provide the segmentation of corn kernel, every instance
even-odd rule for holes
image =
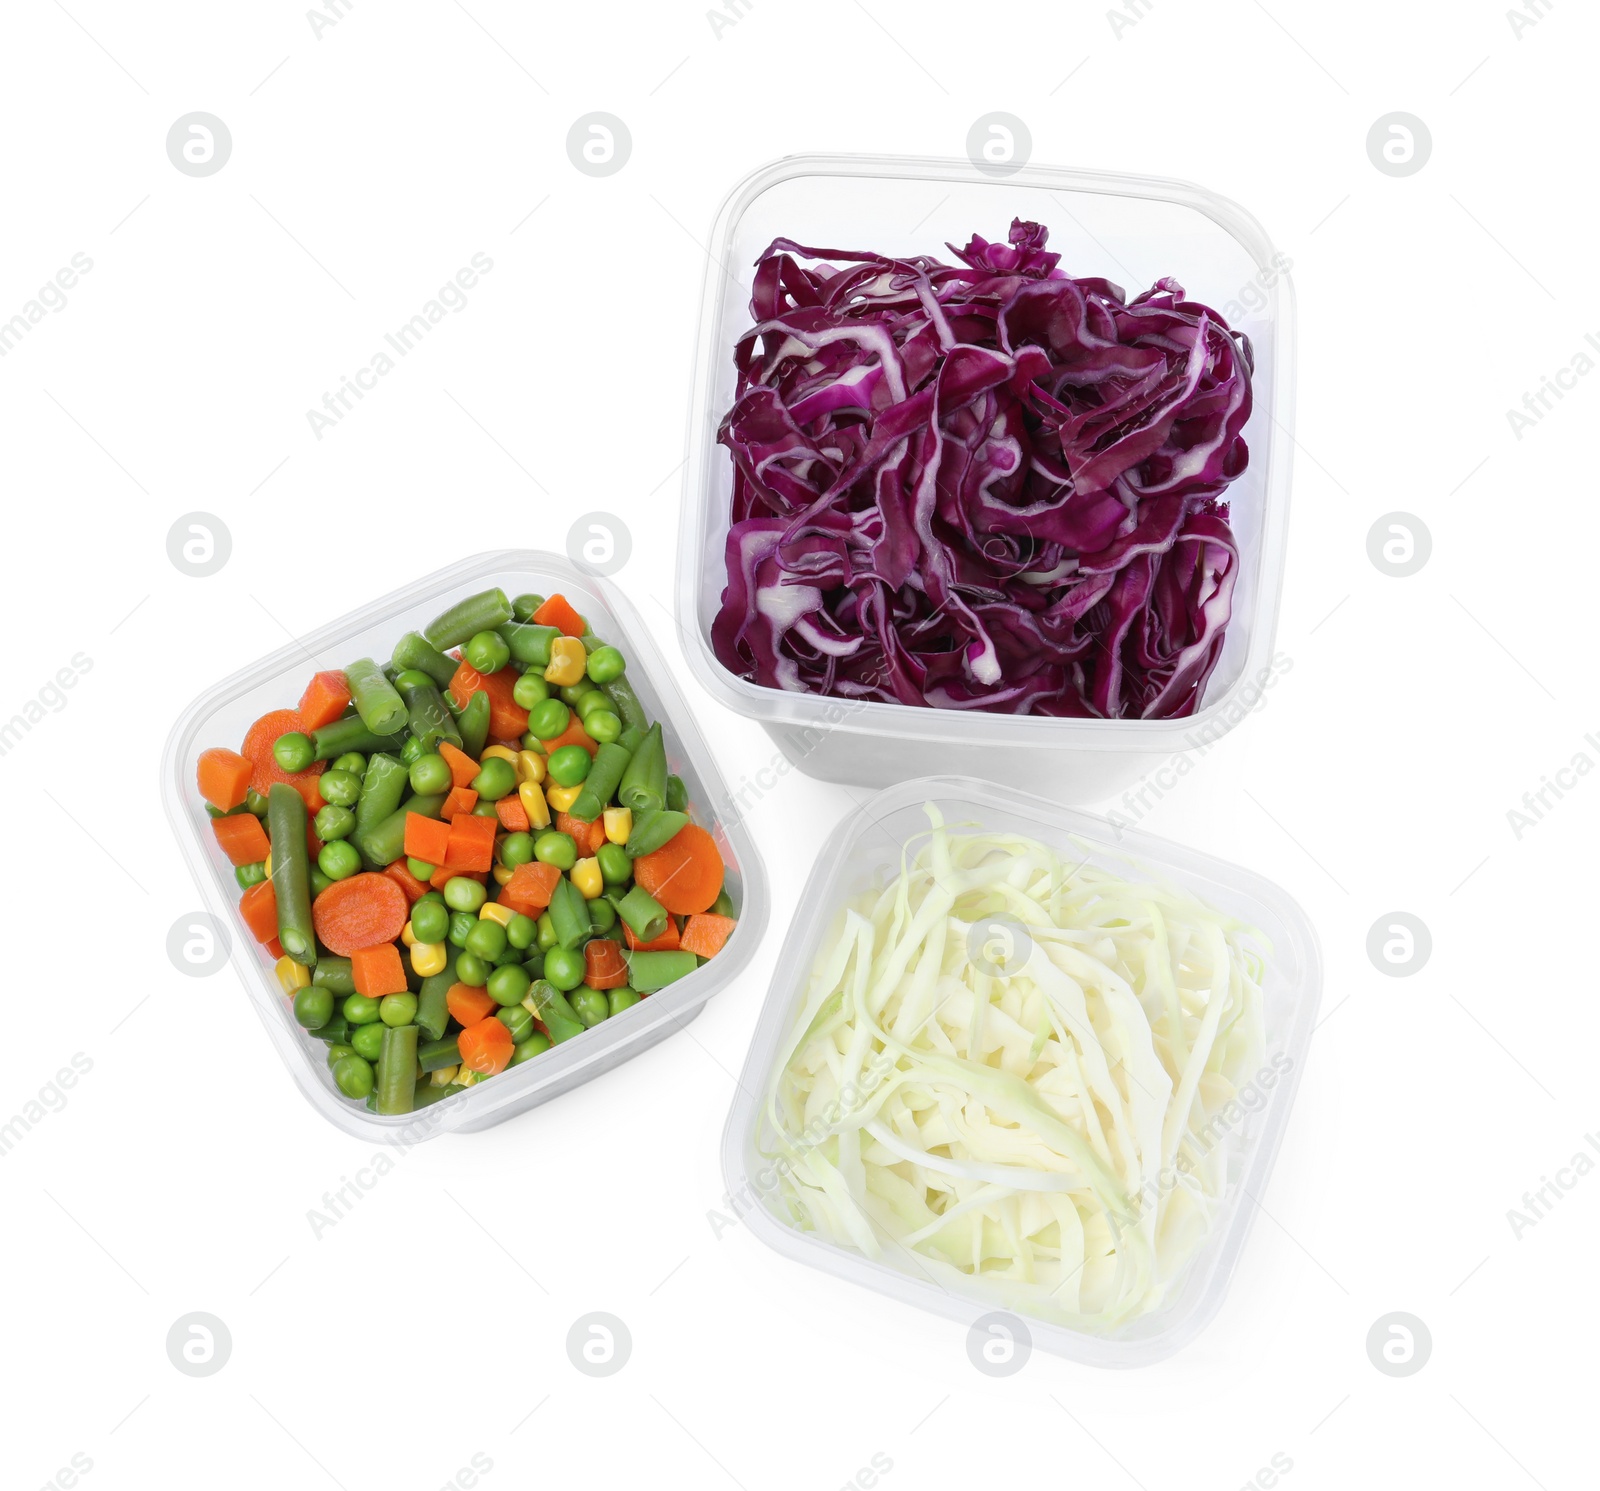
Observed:
[[[429,977],[443,972],[447,962],[447,952],[445,943],[431,943],[415,942],[411,947],[410,959],[413,969],[419,977]]]
[[[311,973],[308,968],[285,955],[277,960],[273,967],[280,986],[285,994],[293,995],[300,989],[307,987],[311,981]]]
[[[514,872],[513,867],[497,861],[492,868],[492,875],[497,885],[504,885],[508,883]]]
[[[272,857],[270,849],[262,863],[265,877],[270,880],[272,872]]]
[[[568,812],[582,792],[582,784],[573,787],[551,786],[545,792],[546,801],[559,812]]]
[[[502,926],[508,926],[517,913],[510,907],[498,902],[486,902],[481,907],[478,919],[495,921]]]
[[[624,807],[607,807],[603,813],[603,821],[606,837],[610,842],[620,845],[626,844],[631,833],[633,816],[631,809]]]
[[[593,857],[585,857],[577,860],[570,872],[571,883],[583,896],[586,900],[591,900],[600,895],[604,887],[603,877],[597,859]]]
[[[517,775],[519,783],[542,783],[546,776],[546,759],[544,755],[532,750],[523,750],[518,753],[516,760]]]
[[[505,760],[515,768],[517,761],[518,751],[506,746],[497,744],[486,747],[481,753],[480,762],[496,757]]]
[[[541,786],[536,781],[524,781],[518,788],[519,799],[532,829],[543,829],[549,827],[551,820],[550,812]]]
[[[462,1063],[456,1070],[452,1078],[453,1082],[462,1087],[471,1087],[481,1080],[480,1074]]]
[[[554,686],[574,686],[585,677],[587,654],[582,642],[576,638],[561,636],[552,641],[550,651],[550,661],[544,673],[545,681]]]
[[[417,940],[409,918],[402,928],[401,940],[404,945],[409,948],[417,945]]]
[[[458,1070],[458,1066],[454,1064],[436,1069],[429,1074],[431,1085],[437,1087],[443,1087],[449,1085],[454,1079]]]

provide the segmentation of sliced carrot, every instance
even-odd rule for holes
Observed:
[[[618,944],[609,938],[595,937],[584,945],[585,974],[583,981],[587,986],[599,990],[607,990],[625,985],[628,977],[627,965]]]
[[[439,741],[437,750],[450,766],[454,785],[458,787],[468,787],[480,771],[479,764],[463,751],[446,741]]]
[[[252,770],[251,762],[237,752],[218,747],[202,751],[197,762],[197,782],[202,797],[213,806],[227,812],[243,803],[248,792]]]
[[[309,814],[318,811],[324,804],[317,782],[327,763],[317,762],[302,772],[288,774],[279,767],[273,754],[273,744],[284,734],[302,730],[302,722],[296,710],[281,709],[269,712],[250,726],[240,752],[251,764],[250,788],[264,795],[274,783],[283,782],[295,787],[304,798]]]
[[[520,675],[509,666],[493,674],[483,675],[462,660],[458,665],[449,687],[458,705],[464,708],[475,693],[481,690],[488,694],[490,702],[490,734],[496,738],[518,738],[528,729],[528,712],[517,705],[513,696],[513,690]]]
[[[497,818],[462,812],[452,820],[444,866],[457,872],[466,871],[488,872],[492,868],[495,836],[499,826]]]
[[[517,794],[513,793],[499,799],[495,804],[496,812],[502,828],[508,832],[527,832],[530,827],[530,822]]]
[[[316,936],[330,951],[340,956],[353,956],[355,950],[393,941],[399,936],[410,911],[404,890],[392,879],[379,873],[363,872],[335,882],[315,898],[312,909]]]
[[[264,943],[276,938],[278,928],[277,905],[274,887],[269,879],[261,881],[245,890],[239,903],[241,917],[257,941]]]
[[[726,943],[736,924],[735,919],[707,912],[690,915],[683,928],[680,939],[680,948],[704,958],[714,957]]]
[[[722,888],[725,868],[713,838],[704,828],[690,822],[662,848],[634,860],[635,880],[668,911],[678,915],[688,915],[709,910]]]
[[[586,627],[583,619],[572,607],[561,594],[557,593],[549,597],[533,614],[533,622],[539,625],[556,626],[568,637],[582,637]]]
[[[622,923],[624,935],[630,950],[637,951],[659,951],[678,950],[681,944],[679,928],[673,917],[669,916],[665,931],[652,941],[644,942],[638,939],[626,923]]]
[[[406,977],[399,950],[391,941],[375,945],[356,949],[350,953],[353,980],[358,993],[370,998],[381,998],[387,995],[406,992]]]
[[[589,823],[566,812],[559,812],[556,819],[557,830],[573,838],[580,855],[593,857],[607,840],[603,820],[598,818]]]
[[[478,793],[469,786],[455,785],[449,792],[441,809],[441,817],[447,824],[460,815],[470,814],[478,799]]]
[[[381,872],[397,883],[405,894],[408,902],[414,904],[427,891],[428,886],[412,875],[403,859],[396,859]]]
[[[441,865],[445,857],[450,829],[447,823],[412,812],[407,814],[405,825],[404,852],[408,856],[436,866]]]
[[[496,1001],[481,988],[472,987],[458,982],[447,991],[446,1001],[449,1014],[463,1027],[468,1028],[491,1016],[497,1007]]]
[[[341,671],[330,670],[316,673],[305,690],[298,709],[302,729],[307,732],[320,728],[340,718],[351,701],[351,694],[345,674]]]
[[[212,819],[212,826],[218,842],[233,865],[238,866],[261,863],[270,851],[270,840],[259,819],[249,812],[242,812]]]
[[[499,902],[522,914],[537,918],[548,906],[562,873],[553,866],[536,861],[517,866],[511,877],[500,890]]]
[[[593,758],[597,754],[598,744],[584,730],[575,711],[573,712],[566,728],[559,736],[541,742],[547,754],[563,746],[575,744],[583,746]]]
[[[497,1074],[508,1066],[514,1051],[514,1042],[508,1027],[501,1020],[490,1016],[460,1031],[457,1041],[462,1063],[470,1069],[486,1076]]]

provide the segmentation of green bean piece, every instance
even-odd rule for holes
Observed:
[[[462,1086],[452,1083],[439,1088],[427,1082],[416,1089],[414,1097],[414,1111],[455,1096],[465,1090]]]
[[[441,973],[424,978],[418,1000],[416,1023],[433,1041],[444,1037],[450,1018],[447,1003],[448,991],[455,981],[454,967],[456,949],[447,947],[447,965]]]
[[[308,968],[316,963],[316,942],[312,923],[306,805],[298,790],[284,783],[274,783],[268,794],[268,827],[272,850],[271,882],[276,896],[279,940],[287,956]]]
[[[598,749],[581,791],[570,810],[573,816],[592,823],[612,800],[630,761],[629,753],[618,744],[601,744]]]
[[[416,670],[427,674],[441,690],[448,686],[459,665],[433,645],[418,632],[412,631],[401,637],[392,654],[391,665],[402,671]]]
[[[711,909],[713,914],[726,917],[736,917],[734,902],[725,887],[719,894]]]
[[[686,812],[689,800],[689,795],[686,785],[680,777],[675,774],[668,776],[666,790],[666,805],[669,810],[680,812]]]
[[[317,1029],[315,1033],[319,1039],[331,1045],[346,1045],[350,1034],[350,1027],[343,1015],[336,1013],[322,1026]]]
[[[643,705],[624,674],[600,684],[602,691],[606,693],[625,728],[636,728],[644,732],[649,726],[649,720]]]
[[[542,669],[550,663],[551,643],[561,635],[559,628],[518,622],[509,622],[497,629],[499,634],[509,647],[511,660],[525,667],[536,667]]]
[[[665,809],[657,811],[646,810],[636,812],[625,850],[630,859],[635,859],[661,848],[680,832],[689,822],[686,814]]]
[[[629,985],[640,993],[648,993],[659,989],[695,971],[699,964],[695,954],[679,950],[646,952],[625,950],[623,954],[629,969]]]
[[[461,749],[475,760],[480,757],[487,741],[491,714],[490,700],[486,691],[478,690],[456,718],[461,738]]]
[[[404,743],[404,733],[375,735],[356,714],[314,730],[311,735],[315,760],[331,760],[353,752],[365,755],[375,751],[398,753]]]
[[[610,1015],[614,1017],[623,1010],[640,1002],[640,994],[632,988],[625,985],[608,990],[608,999]]]
[[[414,795],[407,799],[387,817],[364,832],[358,829],[353,841],[368,864],[381,868],[403,857],[406,818],[409,812],[436,819],[442,810],[447,794]]]
[[[514,598],[512,603],[514,619],[520,622],[527,622],[545,603],[545,597],[535,593],[524,593]]]
[[[415,1024],[396,1027],[385,1027],[378,1061],[375,1111],[385,1116],[409,1113],[414,1107],[419,1039],[419,1029]]]
[[[653,941],[665,932],[667,924],[667,912],[642,886],[635,885],[621,900],[617,907],[618,915],[641,942]]]
[[[346,679],[360,718],[374,734],[391,734],[404,728],[408,719],[404,702],[381,668],[371,658],[360,658],[345,668]]]
[[[355,835],[358,848],[362,836],[390,816],[399,806],[409,788],[409,768],[399,758],[384,752],[376,752],[370,758],[355,809],[356,822]]]
[[[437,1038],[418,1046],[418,1061],[423,1072],[430,1072],[459,1063],[460,1057],[457,1039],[453,1036],[448,1038]]]
[[[435,753],[439,741],[443,739],[459,748],[462,742],[459,730],[438,686],[422,670],[409,670],[401,675],[397,688],[407,708],[409,729],[412,737],[421,742],[425,753]]]
[[[513,607],[503,590],[496,587],[466,598],[439,615],[424,630],[425,639],[435,648],[444,651],[465,643],[478,632],[496,629],[513,618]]]
[[[564,875],[555,885],[548,908],[558,945],[569,949],[578,947],[591,936],[591,929],[586,900]]]
[[[661,723],[651,725],[643,741],[633,753],[621,779],[617,792],[618,801],[637,815],[643,810],[664,809],[667,783],[667,769]]]
[[[319,958],[313,970],[312,979],[313,984],[329,989],[332,993],[341,998],[355,993],[351,959],[326,955]]]
[[[563,994],[546,979],[535,980],[523,1004],[545,1027],[553,1044],[560,1044],[583,1032],[585,1027]]]
[[[616,744],[633,755],[646,738],[647,731],[639,726],[628,726],[622,730],[617,739]]]

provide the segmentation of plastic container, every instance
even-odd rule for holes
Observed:
[[[783,1255],[969,1325],[995,1308],[991,1300],[943,1288],[907,1261],[905,1271],[791,1226],[772,1209],[773,1184],[756,1147],[757,1129],[778,1050],[802,1001],[819,945],[844,902],[899,870],[901,844],[928,829],[923,803],[937,802],[949,826],[1018,833],[1065,849],[1070,836],[1077,856],[1127,872],[1127,857],[1260,929],[1274,949],[1263,983],[1266,1063],[1256,1087],[1264,1103],[1232,1127],[1227,1187],[1213,1230],[1165,1306],[1104,1336],[1080,1332],[1040,1319],[1021,1316],[1036,1346],[1085,1364],[1110,1367],[1144,1365],[1167,1357],[1195,1338],[1219,1310],[1258,1210],[1246,1197],[1263,1198],[1302,1072],[1320,998],[1321,966],[1316,935],[1297,904],[1280,889],[1249,871],[1149,834],[1125,830],[1118,836],[1106,820],[971,778],[935,777],[903,783],[852,809],[823,848],[805,887],[753,1037],[723,1138],[723,1170],[728,1193],[755,1234]]]
[[[1271,666],[1288,520],[1294,389],[1293,296],[1286,269],[1261,226],[1237,205],[1195,186],[1172,180],[1028,166],[1001,180],[984,176],[966,161],[860,156],[789,157],[761,169],[736,186],[720,208],[710,239],[689,421],[680,542],[678,609],[691,670],[716,700],[763,725],[792,764],[811,777],[881,787],[914,775],[945,771],[991,775],[994,748],[1005,748],[1008,779],[1068,802],[1102,801],[1170,753],[1214,743],[1254,707]],[[1128,721],[1058,719],[849,701],[766,688],[734,676],[716,659],[708,638],[726,580],[724,557],[732,490],[732,461],[715,436],[735,393],[734,345],[748,327],[751,266],[774,237],[849,250],[934,254],[977,233],[1000,240],[1014,216],[1042,221],[1071,272],[1104,275],[1134,294],[1168,274],[1250,336],[1255,351],[1254,408],[1244,433],[1252,459],[1228,492],[1242,560],[1233,618],[1199,712],[1181,721]]]
[[[450,1131],[471,1132],[492,1126],[602,1074],[681,1028],[742,971],[760,940],[769,914],[765,873],[753,841],[739,821],[712,821],[709,809],[728,799],[724,782],[643,621],[614,585],[580,573],[563,558],[540,552],[510,550],[474,556],[385,596],[247,667],[209,689],[185,709],[168,736],[161,779],[166,813],[209,911],[221,918],[231,934],[231,958],[274,1047],[307,1100],[336,1126],[358,1136],[403,1130],[408,1141]],[[696,819],[712,831],[728,867],[727,887],[739,912],[738,926],[721,952],[698,971],[568,1042],[458,1095],[406,1116],[379,1116],[336,1091],[322,1043],[298,1026],[274,975],[271,956],[244,927],[236,909],[240,893],[231,865],[221,853],[193,779],[198,751],[219,743],[236,749],[251,722],[271,708],[293,707],[315,668],[335,668],[364,654],[385,660],[404,631],[421,628],[453,602],[495,585],[509,594],[563,592],[598,634],[619,646],[628,660],[628,677],[652,718],[663,721],[670,770],[684,778]]]

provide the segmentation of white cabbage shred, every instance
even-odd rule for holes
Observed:
[[[925,805],[933,830],[922,847],[905,846],[898,878],[846,906],[818,959],[796,1020],[780,1049],[757,1137],[774,1179],[768,1205],[790,1224],[958,1292],[1083,1330],[1104,1332],[1163,1305],[1213,1225],[1240,1135],[1217,1117],[1263,1062],[1260,934],[1172,886],[1066,860],[1040,842],[1014,834],[948,831],[935,805]],[[992,940],[973,961],[973,927]]]

